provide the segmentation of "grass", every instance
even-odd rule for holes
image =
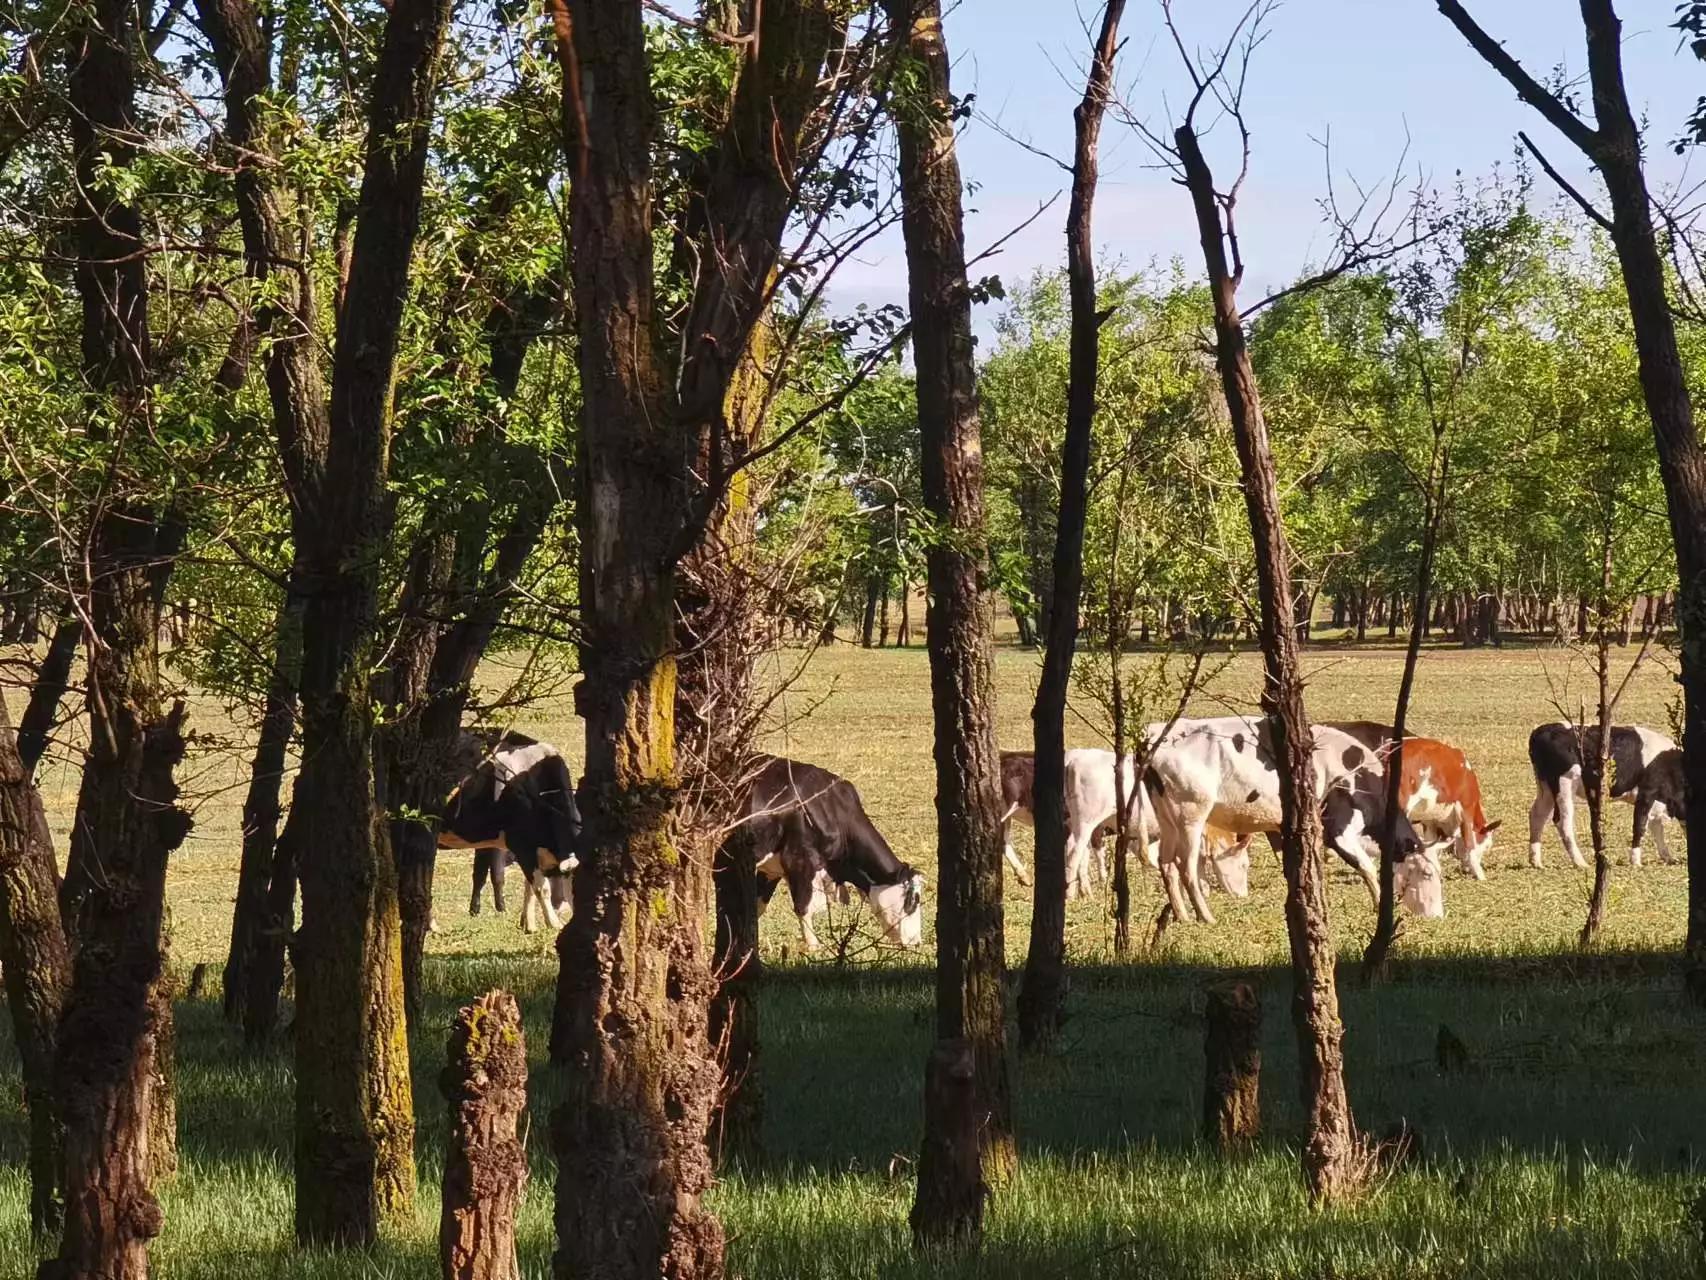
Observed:
[[[1450,875],[1447,919],[1408,927],[1393,982],[1369,992],[1341,972],[1350,1090],[1359,1124],[1377,1134],[1403,1116],[1423,1135],[1423,1155],[1354,1206],[1317,1214],[1304,1205],[1294,1149],[1300,1121],[1278,868],[1266,852],[1253,870],[1251,899],[1225,905],[1214,928],[1172,929],[1161,950],[1115,964],[1101,902],[1074,904],[1069,923],[1073,968],[1067,1031],[1054,1053],[1015,1065],[1024,1173],[995,1200],[977,1258],[915,1258],[906,1234],[924,1055],[930,1039],[931,978],[919,954],[841,968],[800,958],[790,914],[775,908],[763,925],[774,968],[763,993],[765,1158],[727,1172],[713,1194],[729,1234],[731,1272],[750,1277],[1190,1275],[1196,1277],[1694,1276],[1701,1270],[1700,1234],[1690,1215],[1706,1153],[1706,1025],[1681,999],[1673,959],[1682,935],[1685,882],[1680,866],[1616,871],[1604,944],[1589,957],[1573,949],[1589,886],[1548,835],[1546,871],[1526,870],[1527,729],[1557,715],[1546,673],[1562,678],[1566,659],[1553,649],[1428,653],[1419,679],[1415,724],[1463,745],[1478,769],[1500,832],[1482,885]],[[511,915],[466,916],[467,856],[442,861],[426,1028],[414,1042],[421,1194],[415,1225],[361,1256],[299,1253],[291,1244],[290,1073],[285,1055],[246,1056],[217,1016],[217,990],[179,1007],[182,1173],[162,1192],[169,1222],[154,1254],[161,1277],[400,1277],[432,1274],[445,1110],[434,1082],[454,1006],[495,983],[512,988],[524,1004],[534,1062],[533,1176],[520,1232],[525,1275],[549,1275],[551,1163],[544,1137],[555,1081],[542,1060],[554,962],[543,939],[523,939]],[[804,712],[773,744],[851,777],[899,853],[930,871],[933,825],[927,666],[923,651],[864,653],[842,649],[823,653],[787,706]],[[1255,982],[1264,999],[1264,1144],[1248,1159],[1221,1163],[1197,1146],[1203,986],[1232,972]],[[193,765],[199,825],[171,872],[175,964],[222,959],[234,881],[242,760],[211,750]],[[1312,652],[1311,711],[1319,717],[1387,716],[1401,654],[1371,649]],[[10,1043],[0,1048],[0,1277],[29,1274],[22,1112]],[[1035,658],[1007,649],[999,654],[999,736],[1005,745],[1027,744]],[[1372,915],[1360,883],[1334,869],[1333,923],[1347,962],[1359,952]],[[1636,677],[1625,715],[1661,727],[1672,686],[1656,666]],[[1244,655],[1197,709],[1249,705],[1260,667]],[[76,771],[55,764],[43,779],[60,847],[75,797]],[[567,705],[546,707],[521,724],[579,755]],[[1469,1069],[1442,1075],[1433,1046],[1442,1023],[1470,1046]],[[1010,958],[1022,962],[1029,905],[1010,887],[1007,917]],[[197,702],[197,725],[229,738],[219,707]],[[1136,896],[1140,923],[1154,914],[1160,895],[1145,882]],[[1626,848],[1628,809],[1612,811],[1613,848]],[[1091,745],[1097,735],[1077,722],[1070,738]]]

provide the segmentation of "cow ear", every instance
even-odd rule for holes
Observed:
[[[1495,820],[1481,827],[1481,834],[1484,836],[1490,834],[1499,828],[1502,824],[1502,820]]]

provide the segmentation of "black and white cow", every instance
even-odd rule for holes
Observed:
[[[1540,725],[1529,736],[1529,756],[1537,790],[1530,814],[1529,865],[1542,867],[1541,842],[1547,819],[1553,820],[1567,854],[1579,869],[1590,865],[1577,844],[1574,817],[1576,796],[1585,796],[1582,771],[1581,747],[1597,752],[1599,739],[1597,724],[1579,728],[1557,722]],[[1635,805],[1644,772],[1662,753],[1676,750],[1676,744],[1666,736],[1641,726],[1612,726],[1610,752],[1612,767],[1611,799]],[[1664,824],[1668,804],[1649,809],[1645,832],[1652,835],[1664,863],[1673,860],[1665,839]],[[1643,828],[1637,828],[1630,855],[1631,865],[1641,865]]]
[[[1662,840],[1663,822],[1667,817],[1687,822],[1688,791],[1683,770],[1683,754],[1680,748],[1673,747],[1659,753],[1651,759],[1643,770],[1636,791],[1631,861],[1639,866],[1643,833],[1650,829],[1659,832],[1661,856],[1666,863],[1672,860]]]
[[[825,904],[820,878],[864,894],[890,940],[911,948],[922,940],[923,875],[897,857],[866,814],[856,788],[845,779],[817,766],[772,756],[763,761],[751,783],[742,821],[751,829],[757,866],[760,910],[767,904],[779,881],[786,880],[807,950],[815,950],[819,944],[810,917]]]
[[[476,767],[463,778],[448,798],[439,826],[438,848],[494,851],[486,866],[500,888],[498,904],[501,911],[501,884],[507,859],[521,867],[527,882],[520,922],[523,931],[534,931],[534,906],[539,906],[553,930],[562,925],[558,907],[567,902],[566,873],[574,868],[581,823],[568,766],[556,747],[513,731],[505,733]],[[482,870],[477,852],[473,909],[477,910]]]
[[[1212,829],[1234,837],[1277,832],[1282,821],[1272,722],[1233,716],[1183,722],[1153,750],[1144,778],[1160,831],[1162,879],[1173,911],[1181,920],[1193,918],[1180,893],[1180,880],[1197,918],[1212,924],[1201,874],[1206,832]],[[1327,843],[1360,873],[1378,903],[1378,883],[1362,841],[1376,838],[1384,821],[1386,781],[1379,757],[1343,732],[1317,724],[1311,760]],[[1395,879],[1398,898],[1412,912],[1429,918],[1444,915],[1438,868],[1425,852],[1408,818],[1400,811],[1393,844],[1399,857]]]

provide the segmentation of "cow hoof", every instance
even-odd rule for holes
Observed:
[[[1543,865],[1542,855],[1538,848],[1531,847],[1529,854],[1529,866],[1533,869],[1542,869]]]
[[[478,898],[473,898],[470,903],[469,912],[470,916],[478,916],[481,914],[482,904]]]
[[[1643,857],[1642,850],[1638,848],[1632,848],[1630,854],[1629,859],[1630,867],[1640,869],[1643,864]]]
[[[429,918],[427,933],[434,934],[439,932],[439,927],[434,916]]]

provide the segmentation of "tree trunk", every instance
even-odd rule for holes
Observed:
[[[681,857],[673,837],[676,796],[675,532],[658,514],[679,510],[690,456],[665,410],[664,380],[655,362],[651,153],[655,129],[641,4],[562,0],[553,5],[571,166],[572,261],[582,397],[578,519],[581,535],[582,680],[575,697],[587,734],[583,797],[583,859],[574,879],[574,916],[558,938],[559,974],[550,1055],[566,1067],[564,1098],[555,1115],[557,1276],[714,1278],[723,1275],[723,1229],[701,1202],[712,1176],[705,1140],[718,1072],[706,1038],[706,1010],[715,985],[704,952],[701,922],[708,874]]]
[[[329,443],[322,483],[307,498],[296,534],[305,569],[302,682],[303,757],[292,812],[303,824],[297,852],[303,916],[293,951],[297,990],[296,1235],[304,1244],[367,1245],[385,1221],[401,1223],[412,1215],[415,1174],[396,871],[376,778],[371,673],[375,661],[378,573],[390,532],[386,485],[395,359],[419,214],[435,92],[435,70],[451,7],[450,0],[396,0],[390,11],[375,69],[363,184],[334,356]]]
[[[254,1049],[268,1042],[277,1026],[285,976],[287,945],[293,934],[297,888],[296,856],[302,825],[294,805],[275,844],[262,914],[254,940],[254,951],[248,963],[242,1013],[245,1042]]]
[[[1630,105],[1623,74],[1621,28],[1612,0],[1580,0],[1597,128],[1590,128],[1568,107],[1531,78],[1500,44],[1477,26],[1457,0],[1438,0],[1440,9],[1487,61],[1592,161],[1601,174],[1612,206],[1611,235],[1622,270],[1635,337],[1642,390],[1653,428],[1676,557],[1679,585],[1677,605],[1684,700],[1684,772],[1690,792],[1706,795],[1706,456],[1696,431],[1690,392],[1669,304],[1664,261],[1655,232],[1643,164],[1641,134]],[[1688,815],[1689,898],[1685,980],[1695,1001],[1706,1004],[1706,805],[1694,805]]]
[[[1612,718],[1609,685],[1609,641],[1608,630],[1614,542],[1614,529],[1609,512],[1602,533],[1602,568],[1595,628],[1595,672],[1597,684],[1596,738],[1590,751],[1581,731],[1577,731],[1578,758],[1582,761],[1582,782],[1589,809],[1591,838],[1594,851],[1595,871],[1588,912],[1578,939],[1579,949],[1586,950],[1594,944],[1602,927],[1609,887],[1610,867],[1605,838],[1606,765],[1610,751]]]
[[[921,1247],[973,1243],[981,1234],[984,1203],[989,1193],[980,1158],[979,1123],[982,1110],[975,1078],[977,1055],[972,1044],[966,1039],[943,1039],[934,1044],[925,1068],[925,1135],[918,1166],[918,1187],[910,1219],[915,1245]]]
[[[897,647],[907,648],[912,644],[910,607],[911,581],[903,575],[900,585],[900,619],[896,639]]]
[[[17,749],[4,703],[0,698],[0,959],[22,1071],[24,1098],[29,1115],[30,1224],[34,1237],[52,1236],[62,1227],[61,1166],[62,1126],[54,1107],[56,1036],[71,976],[71,962],[57,906],[58,874],[42,802]]]
[[[986,543],[982,459],[969,294],[966,280],[960,179],[949,112],[949,63],[940,23],[940,0],[888,0],[890,20],[920,74],[925,101],[898,120],[903,218],[917,379],[924,506],[952,538],[936,541],[929,550],[927,631],[932,675],[938,838],[936,1037],[970,1043],[984,1180],[1003,1183],[1016,1169],[1004,1027],[1004,951],[999,762],[994,736],[993,654],[986,602]],[[933,1202],[920,1185],[919,1211],[929,1214]]]
[[[529,1173],[520,1120],[527,1103],[527,1059],[520,1011],[513,996],[494,990],[461,1010],[452,1027],[440,1087],[450,1105],[451,1122],[445,1167],[439,1241],[441,1273],[444,1280],[519,1280],[521,1274],[516,1253],[515,1223]]]
[[[719,1055],[722,1084],[710,1129],[709,1146],[719,1164],[734,1156],[753,1156],[760,1152],[764,1095],[756,1070],[760,1043],[758,984],[763,969],[758,950],[759,915],[754,854],[749,829],[742,827],[731,833],[718,852],[713,871],[716,900],[716,930],[712,965],[719,984],[709,1012],[709,1041]]]
[[[890,595],[892,576],[886,571],[882,578],[879,625],[878,647],[884,648],[888,647],[890,631]]]
[[[36,673],[29,700],[17,729],[17,750],[26,773],[32,776],[48,744],[63,699],[69,688],[70,673],[83,635],[83,621],[74,615],[58,622],[47,651]]]
[[[868,649],[875,647],[877,611],[880,594],[880,581],[877,575],[873,573],[866,576],[865,595],[861,626],[861,647]]]
[[[1240,982],[1209,989],[1205,1012],[1205,1079],[1203,1105],[1203,1133],[1206,1141],[1224,1155],[1252,1144],[1260,1135],[1261,1003],[1250,984]]]
[[[240,1023],[250,985],[250,969],[267,923],[267,906],[281,815],[281,793],[288,749],[295,725],[297,698],[297,668],[300,661],[303,600],[293,584],[300,579],[293,573],[287,584],[285,598],[276,619],[274,659],[242,814],[243,838],[230,944],[224,973],[223,1012],[227,1020]]]
[[[1108,313],[1098,313],[1093,238],[1093,207],[1097,182],[1099,132],[1111,89],[1123,0],[1107,0],[1083,98],[1076,109],[1073,181],[1066,226],[1071,317],[1067,420],[1062,452],[1061,495],[1051,578],[1055,592],[1040,679],[1032,713],[1036,769],[1033,793],[1036,865],[1033,916],[1018,1015],[1021,1048],[1037,1050],[1051,1044],[1063,1021],[1066,874],[1065,713],[1079,628],[1089,476],[1099,365],[1099,333]]]
[[[1355,1191],[1354,1128],[1344,1082],[1342,1041],[1321,849],[1321,825],[1312,772],[1312,733],[1304,707],[1291,597],[1290,552],[1282,523],[1273,464],[1258,390],[1250,362],[1212,176],[1189,122],[1176,130],[1176,141],[1196,213],[1214,304],[1218,364],[1242,468],[1247,509],[1255,544],[1265,676],[1263,704],[1273,730],[1282,806],[1281,849],[1287,888],[1285,907],[1294,985],[1292,1012],[1299,1045],[1301,1090],[1306,1114],[1302,1167],[1313,1200],[1332,1201]]]

